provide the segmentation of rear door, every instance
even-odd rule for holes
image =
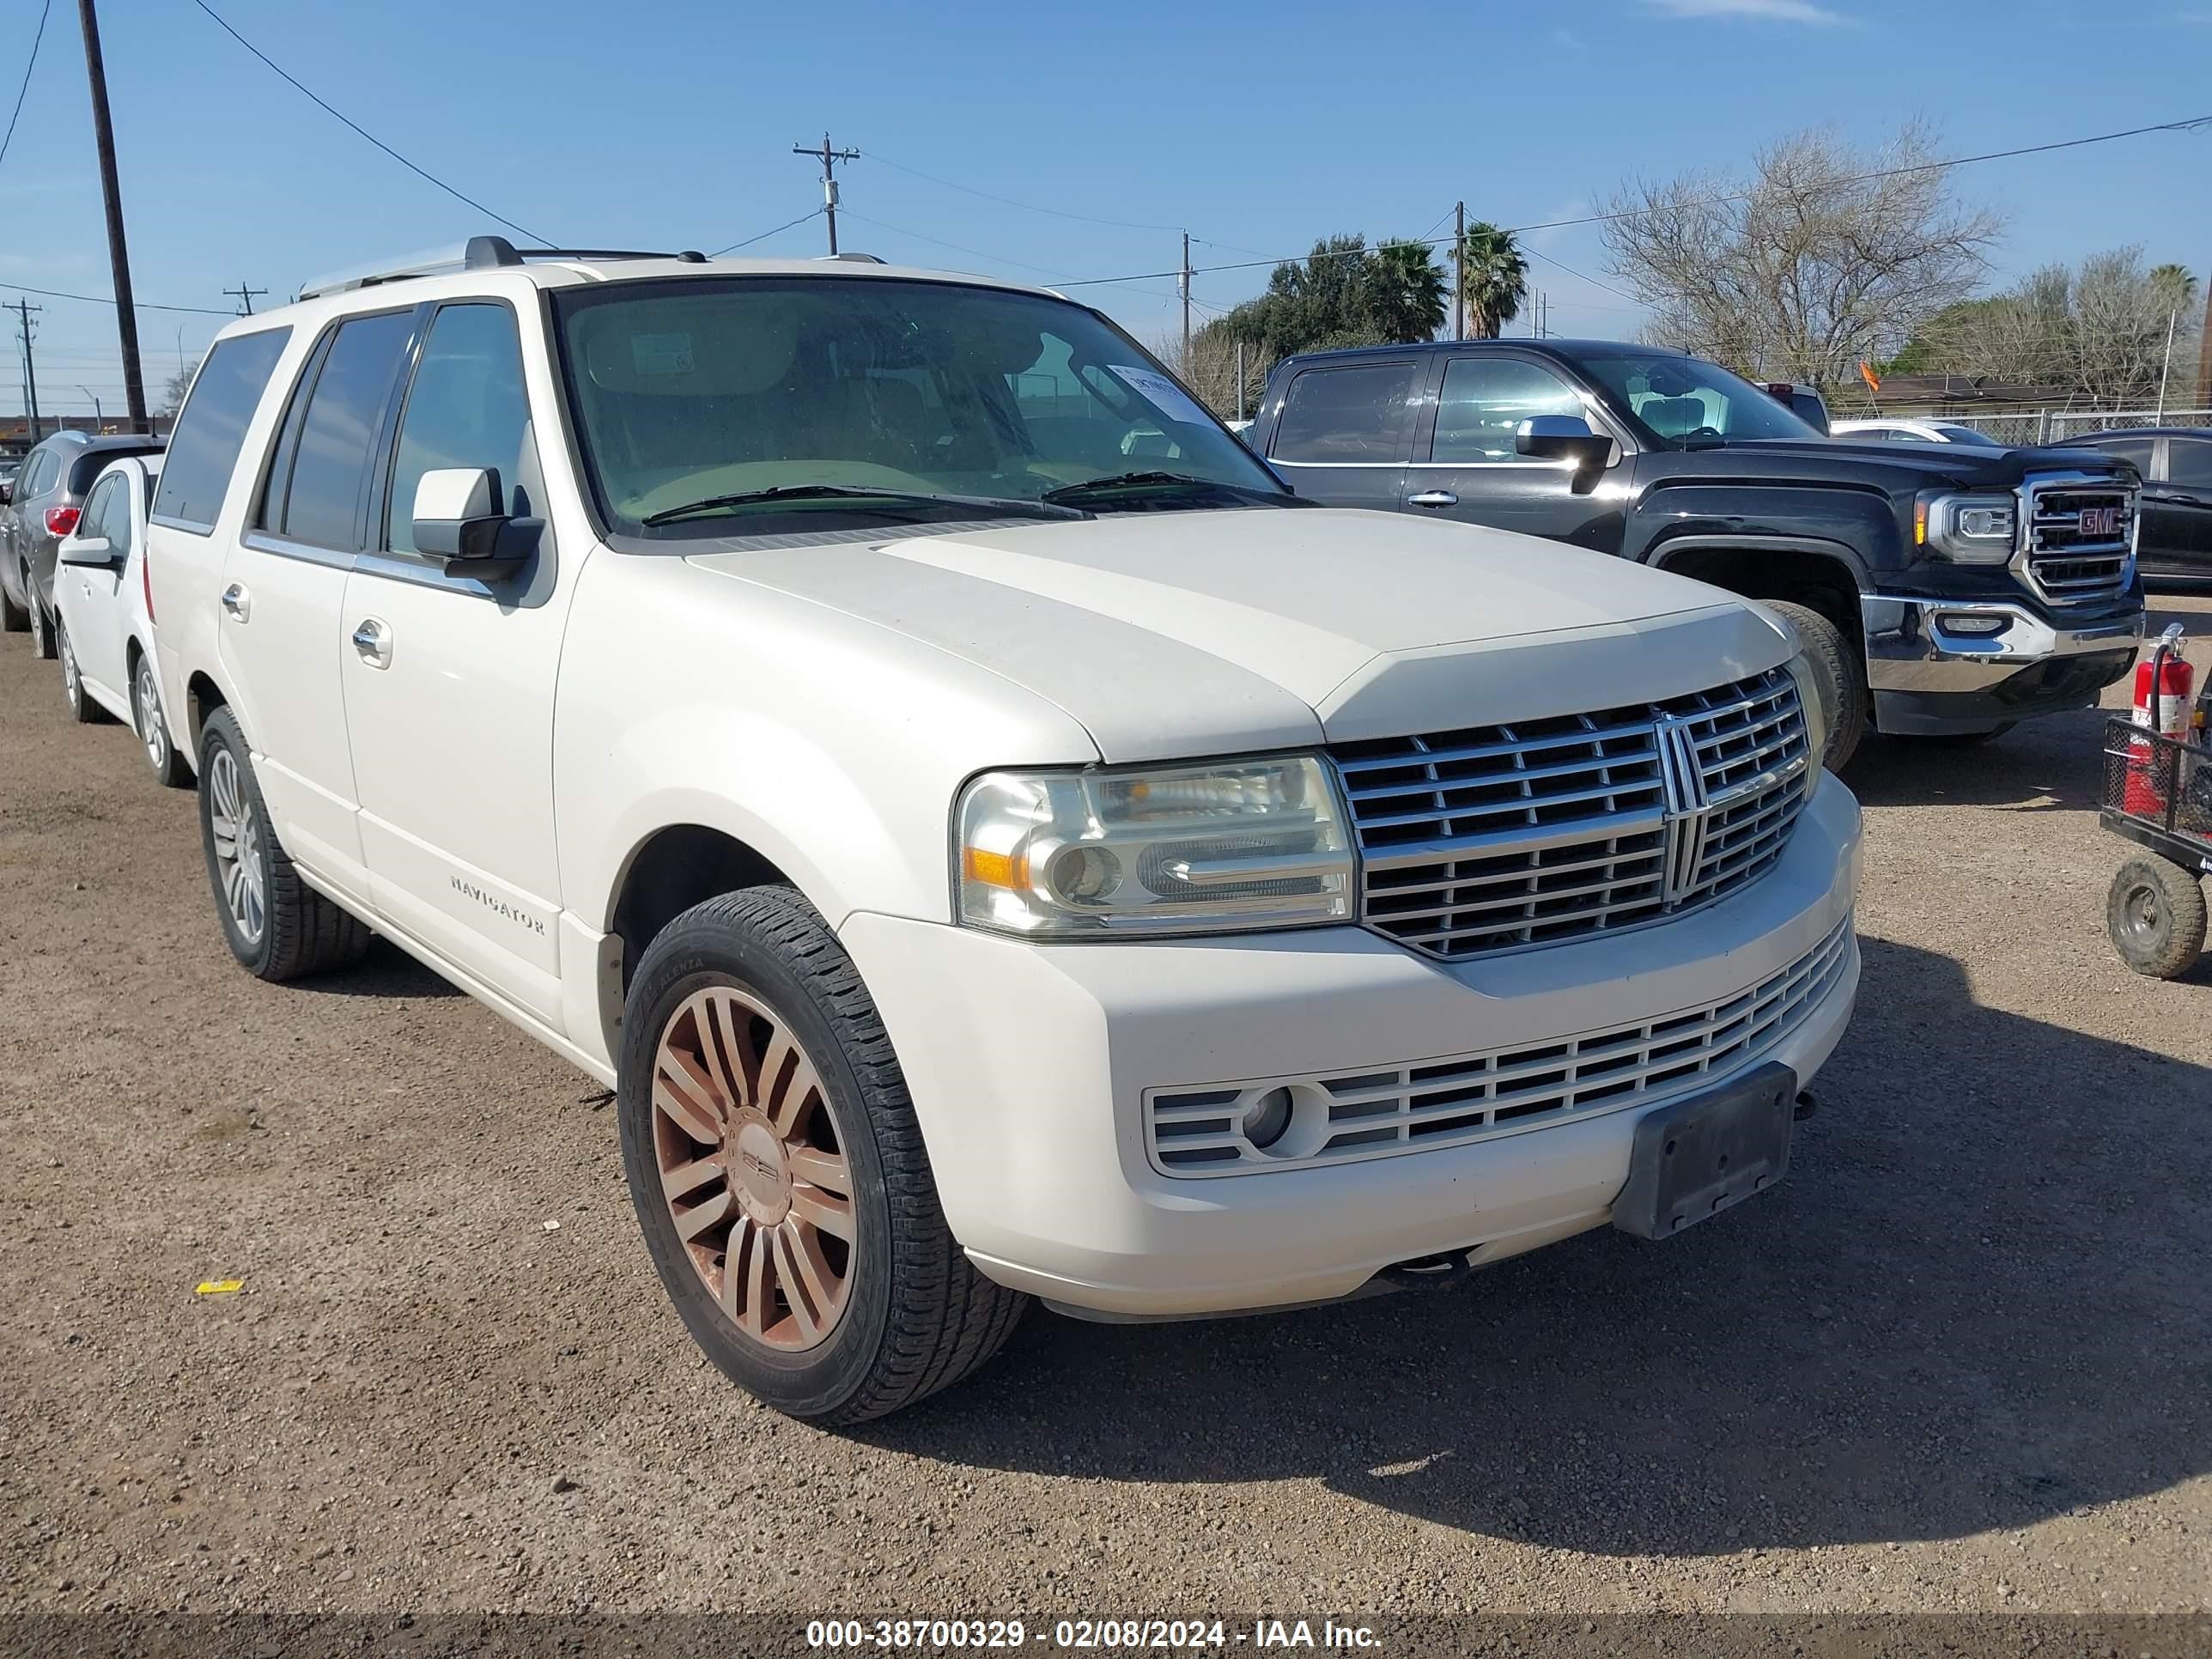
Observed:
[[[1521,422],[1540,416],[1576,416],[1605,434],[1602,417],[1554,366],[1531,354],[1491,349],[1446,355],[1435,397],[1416,438],[1416,458],[1407,474],[1409,503],[1427,513],[1611,552],[1619,551],[1624,522],[1620,505],[1602,486],[1576,491],[1577,475],[1568,464],[1520,455],[1515,446]],[[1609,465],[1617,465],[1625,452],[1616,436]]]
[[[2173,560],[2193,574],[2212,576],[2212,436],[2168,435],[2154,507],[2165,520],[2166,544]]]
[[[349,894],[363,895],[367,887],[341,679],[342,616],[347,577],[365,538],[371,464],[422,308],[413,307],[349,317],[325,331],[297,378],[243,532],[224,567],[221,650],[240,701],[242,724],[254,754],[258,781],[289,854]]]
[[[1293,372],[1273,428],[1267,459],[1300,496],[1329,506],[1394,510],[1401,509],[1413,421],[1427,366],[1425,356],[1410,353],[1383,358],[1302,366]]]
[[[79,537],[100,537],[109,541],[111,563],[106,568],[81,565],[57,566],[55,586],[58,611],[66,598],[72,645],[81,677],[112,699],[125,696],[127,678],[122,667],[126,624],[119,599],[125,565],[131,551],[132,532],[129,477],[124,467],[100,475],[86,497],[76,532]]]

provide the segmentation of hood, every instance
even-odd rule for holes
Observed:
[[[1740,479],[1747,483],[1808,482],[1873,484],[1894,493],[1942,487],[2010,490],[2032,472],[2067,471],[2132,479],[2133,469],[2113,457],[2092,450],[2045,448],[1994,449],[1969,445],[1900,444],[1845,434],[1827,440],[1760,441],[1704,450],[1662,452],[1674,465],[1668,469],[1705,483]]]
[[[1620,706],[1680,694],[1766,669],[1789,654],[1783,632],[1743,601],[1701,583],[1510,532],[1357,511],[1257,509],[1100,517],[1089,520],[689,556],[699,568],[785,592],[975,662],[1057,704],[1085,726],[1106,760],[1172,758],[1425,731]]]

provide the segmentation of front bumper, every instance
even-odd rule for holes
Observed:
[[[994,1279],[1076,1309],[1139,1318],[1230,1312],[1330,1299],[1352,1293],[1388,1267],[1455,1252],[1493,1261],[1604,1223],[1626,1177],[1635,1121],[1662,1096],[1475,1141],[1350,1162],[1193,1178],[1155,1167],[1145,1127],[1147,1094],[1416,1066],[1425,1060],[1553,1042],[1723,1003],[1802,961],[1841,926],[1848,941],[1841,971],[1761,1053],[1808,1081],[1842,1035],[1855,997],[1859,958],[1847,927],[1856,884],[1859,815],[1850,791],[1831,776],[1808,805],[1783,857],[1767,876],[1712,907],[1616,937],[1448,966],[1352,927],[1228,939],[1042,946],[965,929],[862,913],[842,933],[882,1013],[915,1103],[945,1215],[972,1260]]]
[[[1861,599],[1868,671],[1877,730],[1893,734],[1922,735],[1987,731],[2025,718],[2093,705],[2101,690],[2126,673],[2146,628],[2143,608],[2075,624],[2053,624],[2025,605],[2013,601],[1955,601],[1875,594]]]

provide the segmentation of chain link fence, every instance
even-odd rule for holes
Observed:
[[[1925,417],[1976,429],[2002,443],[2018,446],[2061,444],[2071,439],[2116,429],[2158,426],[2212,426],[2212,408],[2168,409],[2161,412],[2155,410],[2090,410],[2049,409],[1996,414],[1946,414]]]

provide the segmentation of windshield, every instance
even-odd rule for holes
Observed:
[[[1581,359],[1580,367],[1621,402],[1661,442],[1680,448],[1723,442],[1778,441],[1820,441],[1823,435],[1767,392],[1715,365],[1692,357],[1641,354]]]
[[[644,536],[712,536],[820,525],[907,521],[937,510],[948,519],[1027,504],[1096,479],[1144,478],[1083,500],[1083,511],[1115,511],[1150,489],[1192,507],[1294,497],[1147,354],[1093,312],[1048,297],[947,283],[828,275],[631,283],[561,291],[555,300],[567,379],[587,471],[602,510],[617,532]],[[1046,505],[1038,516],[1068,516]]]
[[[1950,443],[1989,447],[2004,447],[1999,441],[1974,428],[1946,424],[1934,428]]]

